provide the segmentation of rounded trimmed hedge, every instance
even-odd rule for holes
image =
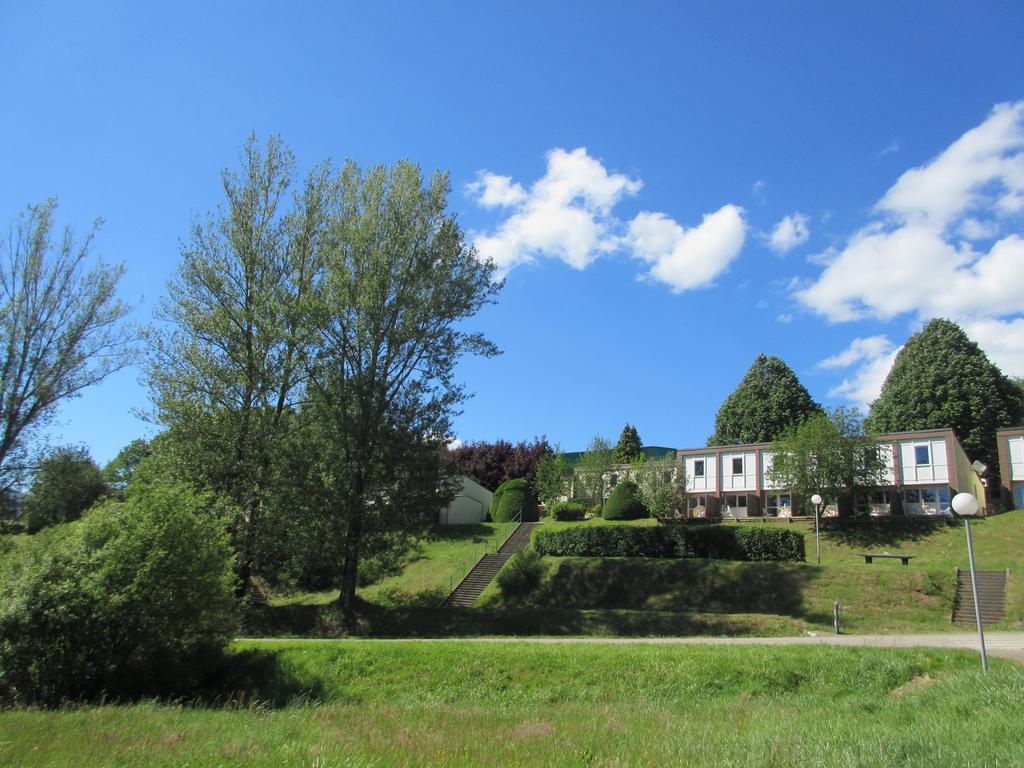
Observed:
[[[518,514],[522,514],[521,520],[525,522],[536,522],[539,518],[538,503],[526,479],[516,478],[505,482],[495,491],[492,501],[490,512],[490,516],[493,522],[507,522],[513,520]]]
[[[641,500],[637,484],[631,480],[626,479],[618,484],[607,499],[602,510],[602,517],[607,520],[626,520],[650,517],[648,510]]]

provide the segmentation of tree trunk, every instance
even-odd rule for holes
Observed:
[[[361,533],[361,510],[354,515],[345,537],[344,556],[339,602],[343,611],[349,615],[355,608],[356,589]]]

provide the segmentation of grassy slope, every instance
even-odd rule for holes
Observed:
[[[284,600],[247,627],[248,634],[334,636],[348,633],[377,636],[466,636],[496,634],[645,635],[702,634],[788,635],[831,628],[832,601],[840,601],[842,627],[849,632],[950,631],[949,615],[955,593],[954,566],[967,566],[963,526],[936,526],[897,533],[877,527],[851,533],[822,531],[822,564],[753,564],[700,561],[552,558],[548,578],[540,595],[524,603],[503,603],[494,584],[483,594],[478,608],[467,612],[434,609],[449,573],[485,531],[451,530],[426,544],[420,556],[399,575],[360,591],[367,603],[357,626],[344,628],[334,606],[322,605],[335,599],[335,592],[297,596]],[[977,562],[981,569],[1010,569],[1006,619],[999,628],[1019,628],[1024,621],[1024,511],[1016,511],[974,523]],[[856,553],[886,551],[914,554],[909,568],[884,559],[867,566]],[[805,533],[809,561],[814,559],[814,525],[801,522],[752,522],[744,524],[791,526]],[[596,519],[582,525],[654,525],[653,520],[610,523]],[[581,524],[545,521],[545,527],[558,528]]]
[[[877,526],[857,531],[822,531],[822,565],[658,560],[619,558],[547,558],[549,571],[540,591],[525,601],[503,600],[494,584],[482,595],[479,606],[490,610],[528,606],[541,610],[631,609],[644,611],[728,614],[741,618],[733,630],[745,634],[750,630],[784,634],[831,628],[833,602],[840,602],[843,630],[854,632],[947,631],[953,628],[949,619],[955,593],[954,567],[968,567],[963,525],[940,525],[895,532]],[[1024,510],[974,522],[976,559],[981,570],[1010,569],[1006,617],[999,628],[1019,628],[1024,621],[1024,593],[1019,576],[1024,565]],[[808,559],[814,560],[815,541],[813,524],[757,521],[746,524],[793,527],[804,532]],[[915,555],[907,568],[895,561],[879,560],[868,566],[857,553],[886,551]]]
[[[709,766],[906,765],[1018,765],[1024,763],[1019,724],[1024,716],[1024,673],[1014,665],[996,660],[989,678],[980,677],[976,655],[922,650],[668,646],[538,645],[351,641],[302,641],[263,644],[235,659],[243,674],[232,709],[153,705],[87,707],[55,712],[9,710],[0,713],[0,764],[21,766],[406,765],[686,765]],[[276,700],[259,706],[253,699]]]
[[[501,526],[493,523],[483,523],[476,525],[449,526],[436,528],[410,555],[406,564],[400,573],[384,577],[380,582],[359,588],[358,593],[363,600],[380,605],[435,605],[448,593],[450,576],[461,564],[470,562],[486,541]],[[337,589],[321,592],[299,592],[272,596],[271,604],[279,606],[304,605],[323,605],[337,600]]]

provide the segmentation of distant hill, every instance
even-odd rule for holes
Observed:
[[[677,449],[660,446],[644,446],[643,451],[645,458],[649,460],[658,459],[675,456]],[[574,452],[566,452],[564,455],[567,461],[571,465],[576,464],[585,452],[583,451],[578,451]]]

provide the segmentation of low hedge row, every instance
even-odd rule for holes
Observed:
[[[557,556],[607,557],[703,558],[744,561],[805,561],[804,536],[798,531],[750,526],[686,526],[682,525],[641,527],[610,525],[601,526],[581,525],[559,530],[536,530],[533,539],[533,547],[540,555]]]

